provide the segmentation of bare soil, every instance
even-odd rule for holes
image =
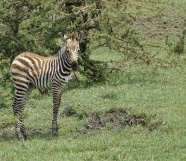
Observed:
[[[130,111],[123,109],[112,109],[107,111],[96,113],[87,113],[83,115],[86,117],[88,117],[88,122],[83,129],[84,134],[85,133],[96,130],[101,129],[105,127],[109,127],[120,128],[130,127],[140,125],[140,126],[148,128],[149,131],[152,131],[156,129],[161,125],[162,125],[162,121],[156,121],[152,123],[151,124],[151,120],[155,117],[151,117],[144,114],[131,114]],[[76,111],[70,108],[66,108],[61,112],[61,116],[63,117],[65,116],[67,117],[76,116],[82,119],[82,114],[79,115]]]

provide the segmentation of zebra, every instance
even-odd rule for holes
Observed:
[[[25,104],[28,99],[31,92],[34,88],[38,88],[40,90],[47,89],[51,89],[53,97],[53,107],[52,130],[52,135],[57,135],[58,133],[57,117],[61,99],[61,96],[64,88],[68,82],[71,76],[71,71],[77,69],[78,64],[77,59],[78,61],[78,51],[80,50],[78,36],[77,38],[73,33],[70,38],[64,35],[65,45],[59,50],[57,54],[53,56],[45,57],[29,52],[22,53],[15,58],[12,63],[11,68],[11,76],[12,76],[16,92],[15,93],[15,98],[12,107],[14,116],[16,117],[15,132],[18,138],[18,139],[22,140],[27,139],[28,134],[27,133],[23,122],[23,118],[21,115],[24,109]]]

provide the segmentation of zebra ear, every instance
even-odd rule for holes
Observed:
[[[62,32],[61,36],[63,41],[66,41],[68,38],[68,36],[64,33]]]
[[[74,41],[76,37],[75,34],[72,34],[71,39]]]
[[[83,36],[82,35],[84,34],[81,33],[80,32],[76,38],[77,41],[80,42],[81,42]]]
[[[66,35],[65,36],[64,34],[63,39],[65,42],[68,38],[68,36]]]

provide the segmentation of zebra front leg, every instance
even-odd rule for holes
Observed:
[[[58,132],[58,128],[57,121],[58,112],[60,104],[61,98],[62,90],[58,88],[57,90],[53,90],[53,112],[52,127],[52,134],[53,136],[57,136]]]

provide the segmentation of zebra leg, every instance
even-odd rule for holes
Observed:
[[[16,95],[12,108],[13,106],[13,112],[15,117],[17,117],[17,122],[15,126],[15,132],[19,140],[22,140],[27,139],[28,134],[27,133],[25,129],[25,127],[23,121],[24,121],[21,115],[22,111],[23,113],[24,107],[25,105],[33,88],[31,87],[29,88],[28,88],[26,92],[24,92],[22,91],[21,93],[17,91],[16,94]]]
[[[23,130],[24,131],[25,131],[22,117],[21,116],[22,110],[23,112],[23,107],[24,103],[22,102],[25,102],[23,97],[22,99],[17,98],[17,95],[15,99],[12,108],[13,106],[13,111],[15,118],[16,116],[17,121],[15,125],[15,132],[19,140],[24,140]]]
[[[25,102],[23,106],[25,105],[27,100],[28,100],[31,93],[34,88],[34,86],[30,85],[29,86],[27,90],[27,92],[25,96]],[[22,134],[23,134],[24,139],[27,139],[28,135],[25,129],[25,127],[23,123],[23,119],[22,118],[20,119],[22,123],[21,125],[21,129],[20,129]]]
[[[58,134],[58,129],[57,120],[58,112],[60,104],[62,91],[58,88],[57,90],[53,90],[53,112],[52,127],[52,135],[55,136]]]

